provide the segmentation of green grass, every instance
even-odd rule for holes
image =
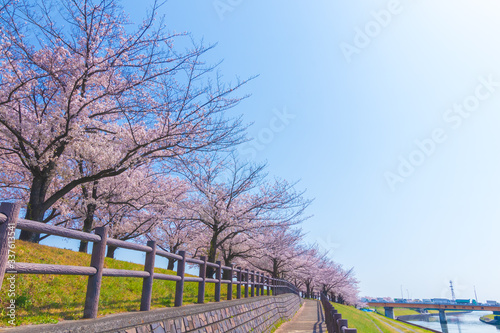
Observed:
[[[43,275],[32,275],[16,274],[16,325],[51,323],[55,323],[61,320],[73,320],[82,318],[85,300],[87,281],[87,276]],[[103,277],[100,296],[98,316],[121,312],[138,311],[140,306],[143,278]],[[90,266],[90,255],[83,253],[36,244],[16,240],[16,262],[23,262],[79,266]],[[155,309],[173,306],[175,291],[175,281],[154,280],[151,308]],[[5,309],[9,302],[7,282],[4,278],[0,296],[0,326],[9,326]],[[143,265],[105,258],[105,268],[133,270],[144,270]],[[198,283],[192,282],[186,282],[184,292],[183,304],[191,304],[197,302]],[[206,302],[214,302],[214,284],[206,284]],[[175,275],[175,272],[155,267],[155,272],[159,273]],[[226,288],[223,284],[221,291],[221,299],[226,299]],[[236,290],[233,286],[234,299]],[[7,273],[5,278],[11,276]]]
[[[270,333],[274,333],[282,324],[288,321],[288,320],[281,319],[275,323],[271,328],[271,329]]]
[[[495,319],[496,318],[494,317],[499,315],[489,314],[491,315],[486,315],[481,317],[480,319],[486,322],[487,322],[491,321]]]
[[[281,319],[275,323],[271,328],[271,329],[270,333],[274,333],[282,324],[291,320],[291,319],[286,320],[282,319]],[[303,306],[303,303],[300,303],[299,308]]]
[[[369,313],[358,310],[353,307],[332,303],[336,310],[341,313],[343,318],[348,320],[348,326],[351,328],[356,328],[358,332],[369,333],[379,333],[377,326],[381,329],[383,333],[397,333],[399,331],[411,333],[416,332],[421,333],[430,332],[430,331],[409,325],[387,318],[376,313]]]

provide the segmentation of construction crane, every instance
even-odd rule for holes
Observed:
[[[453,286],[452,280],[450,280],[450,285],[452,297],[452,301],[455,301],[456,299]]]

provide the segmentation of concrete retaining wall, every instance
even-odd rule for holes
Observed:
[[[294,294],[286,294],[278,296],[265,296],[201,305],[189,305],[177,308],[169,308],[144,312],[127,313],[111,315],[101,318],[63,322],[52,325],[27,326],[5,330],[10,333],[60,333],[67,332],[78,333],[102,332],[141,333],[151,332],[158,333],[178,333],[191,332],[202,333],[232,332],[239,333],[256,332],[269,332],[271,327],[281,319],[287,320],[292,318],[300,306],[301,301],[300,297]]]

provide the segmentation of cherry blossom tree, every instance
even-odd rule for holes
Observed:
[[[245,259],[252,256],[255,252],[256,248],[261,247],[261,244],[257,243],[253,235],[249,235],[246,233],[241,233],[229,239],[225,242],[221,244],[219,248],[220,252],[220,257],[222,258],[225,265],[230,265],[235,262],[235,259]]]
[[[290,276],[293,271],[300,268],[301,262],[297,258],[306,253],[308,249],[303,244],[303,234],[301,229],[292,229],[285,225],[270,229],[265,233],[255,237],[252,255],[248,256],[246,260],[254,267],[259,270],[271,274],[273,278],[282,278]]]
[[[231,97],[232,92],[247,81],[242,81],[233,86],[226,86],[219,75],[212,75],[215,66],[202,62],[202,56],[213,47],[193,44],[182,53],[174,48],[174,40],[184,45],[192,39],[186,34],[171,34],[167,32],[163,20],[155,22],[160,4],[155,2],[146,18],[135,30],[126,28],[130,26],[125,14],[120,8],[117,0],[9,1],[0,0],[0,154],[0,160],[9,162],[8,176],[2,175],[2,187],[17,188],[27,200],[26,218],[45,222],[54,204],[77,187],[86,184],[89,196],[96,181],[118,175],[148,159],[169,158],[202,149],[211,150],[226,148],[240,142],[243,128],[239,119],[226,118],[225,111],[237,105],[241,98]],[[23,230],[21,239],[37,242],[39,235]]]
[[[209,241],[206,245],[208,260],[213,262],[216,258],[218,250],[224,249],[226,256],[234,258],[236,247],[228,244],[237,237],[251,238],[255,235],[265,233],[272,228],[280,226],[284,227],[294,225],[307,218],[302,214],[311,201],[303,197],[304,192],[295,190],[294,185],[282,180],[276,179],[272,182],[267,181],[264,171],[265,165],[240,164],[234,155],[223,156],[212,154],[205,155],[188,161],[184,159],[179,159],[177,165],[178,172],[188,180],[192,187],[191,218],[206,226],[209,231]],[[212,275],[214,270],[210,270],[207,274]]]
[[[346,270],[340,264],[336,263],[329,258],[325,257],[319,264],[317,275],[317,282],[322,293],[326,295],[330,293],[333,295],[340,294],[343,289],[355,283],[353,268]]]
[[[163,225],[164,220],[178,211],[178,203],[185,195],[187,188],[185,182],[177,178],[158,173],[149,165],[143,165],[126,171],[118,176],[102,179],[98,182],[88,183],[81,186],[81,190],[77,188],[55,205],[61,215],[52,223],[61,224],[69,228],[90,232],[97,226],[109,226],[109,237],[124,240],[135,239],[150,233],[159,225]],[[87,252],[87,242],[82,241],[80,245],[80,252]],[[114,248],[108,246],[108,254],[111,258],[114,253]]]
[[[148,240],[155,240],[161,249],[175,254],[182,250],[193,256],[198,255],[199,245],[206,242],[200,240],[206,233],[206,228],[201,224],[190,219],[191,210],[185,208],[190,205],[187,196],[187,191],[181,190],[182,195],[177,196],[175,200],[175,209],[170,209],[167,214],[163,214],[162,219],[158,225],[146,235]],[[173,271],[176,260],[168,257],[168,269]],[[188,184],[180,183],[188,188]],[[179,187],[175,190],[179,191]]]

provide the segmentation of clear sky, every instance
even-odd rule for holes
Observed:
[[[500,2],[492,0],[351,1],[243,0],[169,0],[162,10],[171,31],[190,31],[195,39],[219,44],[209,55],[208,60],[224,59],[220,69],[227,81],[259,74],[243,91],[253,94],[233,111],[244,114],[245,121],[254,123],[248,133],[255,141],[240,148],[241,158],[268,162],[270,173],[291,180],[298,180],[309,196],[316,198],[308,213],[315,215],[303,224],[308,240],[330,250],[332,258],[346,267],[354,266],[363,295],[401,297],[401,288],[413,298],[451,297],[448,280],[453,280],[458,298],[473,298],[475,285],[479,300],[500,299],[500,269],[498,263],[500,248],[500,77]],[[137,23],[152,0],[127,0],[123,7]]]

